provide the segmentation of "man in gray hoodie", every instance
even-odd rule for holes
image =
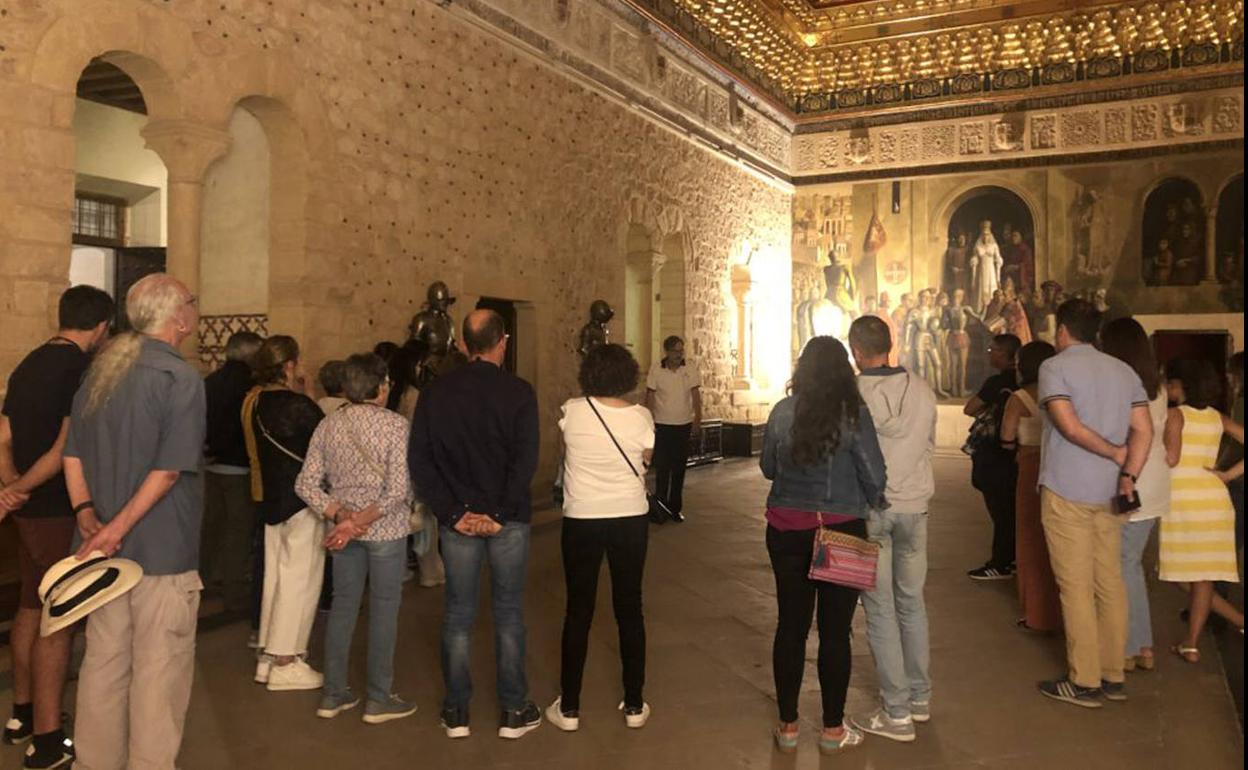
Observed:
[[[886,511],[871,510],[867,536],[880,547],[876,589],[862,594],[868,625],[868,639],[875,659],[883,706],[872,713],[851,718],[860,730],[905,743],[916,739],[915,722],[929,721],[931,691],[928,623],[923,593],[927,569],[927,509],[934,490],[932,463],[937,417],[935,396],[928,382],[903,368],[887,365],[893,342],[887,325],[875,316],[857,318],[849,332],[849,344],[859,370],[858,387],[875,424],[888,475],[886,497],[891,505]]]

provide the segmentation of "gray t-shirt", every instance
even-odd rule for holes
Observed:
[[[1127,364],[1086,344],[1077,344],[1041,364],[1038,389],[1040,403],[1043,407],[1053,400],[1069,400],[1082,423],[1112,444],[1123,445],[1129,433],[1132,409],[1136,406],[1148,406],[1149,401],[1139,377]],[[1094,454],[1068,441],[1049,418],[1045,408],[1039,484],[1072,502],[1094,505],[1109,505],[1117,492],[1119,468],[1113,461]]]
[[[97,514],[104,523],[112,519],[137,491],[152,470],[178,471],[181,475],[167,494],[160,499],[124,538],[117,556],[137,561],[148,575],[177,574],[197,569],[203,503],[202,456],[206,425],[206,402],[203,380],[170,344],[146,337],[138,360],[103,406],[89,416],[83,413],[86,389],[80,389],[75,397],[64,455],[80,459]]]

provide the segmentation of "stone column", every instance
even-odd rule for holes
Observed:
[[[651,251],[650,293],[648,299],[648,308],[650,315],[650,338],[651,362],[662,360],[666,353],[663,349],[661,287],[661,273],[667,259],[663,253],[656,251]]]
[[[1211,207],[1207,214],[1205,239],[1206,239],[1205,270],[1204,283],[1218,283],[1217,268],[1217,244],[1216,239],[1217,207]]]
[[[754,284],[750,269],[747,265],[735,265],[733,269],[731,289],[737,308],[737,317],[736,344],[738,354],[734,385],[734,389],[749,389],[753,387],[753,316]]]
[[[168,175],[167,206],[167,234],[166,271],[181,280],[193,294],[198,294],[201,268],[200,260],[203,184],[205,174],[210,165],[228,150],[231,140],[228,132],[186,121],[167,120],[147,124],[141,132],[147,147],[157,153],[165,164]],[[198,332],[184,343],[182,353],[192,362],[198,363],[199,337]]]

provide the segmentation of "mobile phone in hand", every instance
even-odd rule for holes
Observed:
[[[1121,515],[1133,513],[1141,508],[1141,501],[1138,491],[1133,491],[1131,495],[1117,495],[1114,499],[1114,508],[1116,512]]]

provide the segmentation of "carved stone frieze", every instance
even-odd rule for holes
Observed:
[[[1055,148],[1057,144],[1057,115],[1042,115],[1031,118],[1031,146],[1033,150],[1046,150]]]
[[[1224,96],[1214,99],[1213,116],[1213,132],[1219,134],[1227,134],[1241,130],[1242,118],[1242,104],[1235,97]]]
[[[1104,119],[1105,125],[1105,144],[1124,144],[1128,142],[1128,121],[1126,108],[1110,108],[1105,111]]]
[[[956,125],[931,125],[921,128],[922,160],[929,161],[956,155]]]
[[[990,148],[993,153],[1005,153],[1021,151],[1024,147],[1023,140],[1024,127],[1021,117],[1004,117],[994,121],[991,126],[990,141]]]
[[[965,156],[982,154],[987,151],[987,137],[984,122],[962,124],[959,128],[959,154]]]
[[[898,161],[898,134],[893,131],[882,131],[879,136],[878,147],[878,160],[882,163],[889,163]]]
[[[1084,147],[1097,145],[1101,144],[1101,123],[1102,115],[1099,109],[1066,113],[1061,116],[1060,124],[1061,132],[1061,144],[1066,147]]]
[[[1155,141],[1158,137],[1159,106],[1154,103],[1135,105],[1132,109],[1132,140],[1136,142]]]
[[[611,30],[611,63],[614,68],[628,77],[645,83],[647,71],[645,52],[640,38],[632,32],[617,26]]]

